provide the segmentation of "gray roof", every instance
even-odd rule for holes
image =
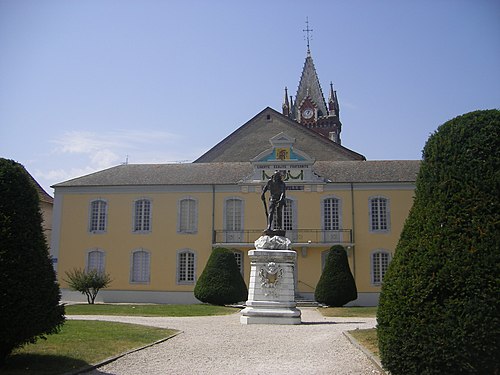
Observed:
[[[232,133],[195,161],[195,163],[218,162],[246,162],[252,159],[270,147],[269,140],[281,132],[297,140],[293,147],[304,152],[316,160],[365,160],[364,156],[338,144],[292,120],[271,108],[267,107],[253,118]]]
[[[253,170],[251,165],[248,161],[247,163],[221,163],[199,164],[190,163],[164,164],[127,164],[114,167],[81,177],[57,184],[53,187],[72,186],[101,186],[156,185],[194,185],[217,184],[233,184],[245,177],[251,174]]]
[[[346,183],[350,182],[363,183],[400,182],[415,182],[420,166],[420,160],[384,160],[382,161],[335,161],[331,162],[327,161],[318,161],[312,166],[315,173],[336,183]]]
[[[253,168],[250,162],[224,162],[220,163],[159,164],[130,164],[117,166],[91,174],[54,185],[55,188],[61,187],[116,186],[179,185],[209,185],[214,184],[221,185],[236,184],[249,176],[253,173]],[[348,182],[361,183],[406,182],[414,182],[419,169],[420,162],[415,160],[405,161],[396,160],[392,161],[318,161],[312,166],[315,173],[334,183],[344,183]]]

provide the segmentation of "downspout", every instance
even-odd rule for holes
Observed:
[[[352,244],[353,273],[354,278],[356,279],[356,275],[355,248],[355,216],[354,197],[354,193],[353,184],[351,181],[350,185],[351,193],[351,206],[352,226],[352,233],[351,231],[352,236],[351,241]]]
[[[212,245],[216,242],[215,223],[215,186],[216,185],[212,184]]]

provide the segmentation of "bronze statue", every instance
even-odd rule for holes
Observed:
[[[265,232],[267,234],[273,233],[272,229],[272,225],[275,211],[277,210],[277,229],[282,230],[282,214],[283,208],[286,204],[286,187],[284,182],[283,182],[281,173],[277,170],[274,174],[264,187],[262,191],[261,198],[263,202],[265,208],[265,212],[267,217],[267,228]],[[268,189],[270,193],[269,204],[269,211],[268,213],[266,202],[265,194]]]

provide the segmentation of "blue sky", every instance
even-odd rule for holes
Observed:
[[[122,163],[128,158],[130,163],[160,163],[192,161],[268,106],[280,111],[285,87],[295,96],[306,54],[305,21],[307,16],[312,30],[311,51],[325,96],[332,80],[338,95],[343,126],[341,144],[374,160],[397,159],[419,159],[427,138],[441,124],[458,115],[478,109],[500,108],[500,0],[351,1],[261,1],[59,0],[0,0],[0,156],[21,162],[49,193],[53,193],[50,185]]]

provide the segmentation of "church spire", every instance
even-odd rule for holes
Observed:
[[[305,61],[294,101],[290,95],[290,102],[288,99],[288,91],[285,86],[285,97],[283,101],[283,114],[303,126],[316,132],[339,144],[341,143],[340,135],[342,126],[339,117],[339,106],[336,92],[333,88],[333,83],[330,83],[330,88],[328,102],[326,102],[314,64],[310,48],[311,34],[312,30],[309,24],[308,17],[306,20],[305,37],[307,41],[307,53]]]
[[[326,116],[328,112],[327,107],[316,70],[314,64],[312,57],[309,51],[305,61],[296,96],[295,101],[298,110],[305,100],[308,98],[313,102],[317,110],[319,116]]]
[[[288,94],[287,87],[285,87],[284,101],[282,107],[282,111],[283,115],[288,116],[286,117],[290,116],[290,104],[288,98]]]
[[[328,105],[329,115],[332,116],[339,116],[339,106],[337,97],[336,92],[333,88],[333,84],[334,83],[330,82],[330,92],[329,96]]]

